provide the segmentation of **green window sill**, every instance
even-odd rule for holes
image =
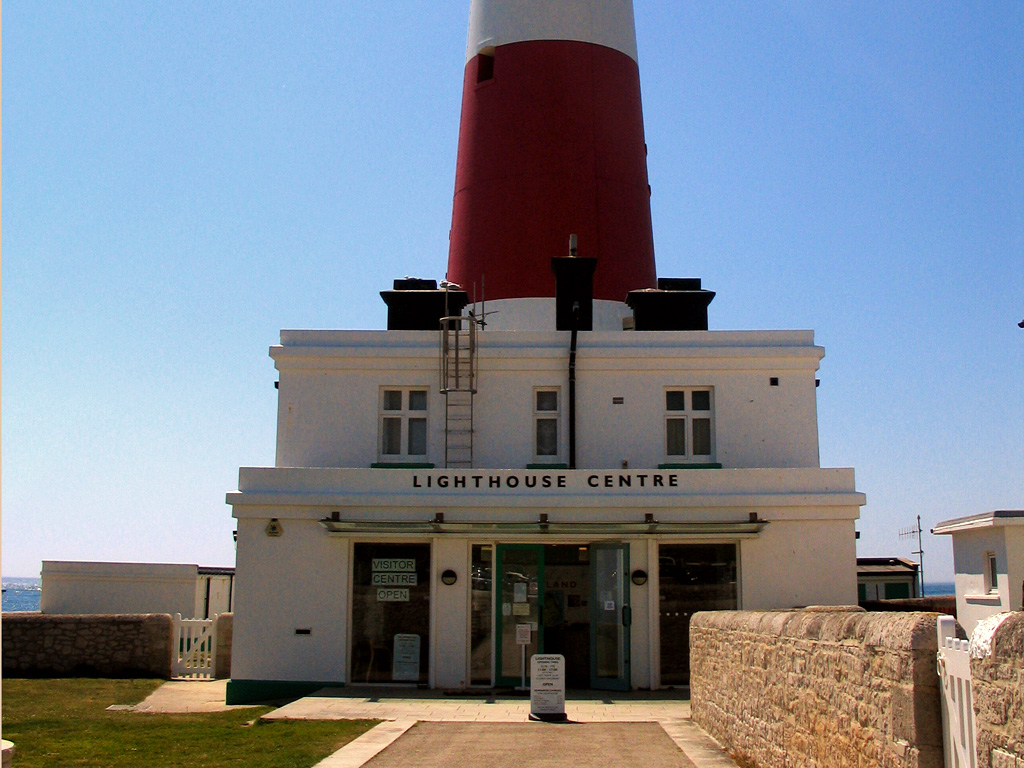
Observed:
[[[431,469],[435,468],[435,464],[428,462],[376,462],[371,464],[371,468],[378,469]]]
[[[526,469],[531,470],[563,470],[568,469],[568,465],[565,463],[531,463],[526,465]]]
[[[722,469],[721,463],[711,462],[707,463],[662,463],[658,465],[658,469]]]

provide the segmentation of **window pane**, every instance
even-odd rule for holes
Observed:
[[[491,623],[492,607],[492,547],[488,545],[472,545],[471,595],[471,684],[490,686],[491,682],[491,666],[493,641]]]
[[[711,420],[704,418],[695,418],[693,421],[693,455],[709,456],[711,453]]]
[[[409,410],[416,411],[422,411],[427,409],[427,395],[426,391],[418,391],[414,390],[409,392]]]
[[[536,452],[538,456],[556,456],[558,452],[557,427],[557,420],[553,419],[538,419],[536,422],[536,437],[537,441]]]
[[[661,675],[662,685],[683,685],[689,683],[689,658],[690,620],[695,611],[734,610],[738,607],[736,577],[737,554],[735,545],[661,545],[658,550]]]
[[[682,456],[686,455],[686,419],[669,419],[666,421],[667,433],[667,454],[671,456]]]
[[[666,394],[666,409],[670,411],[680,411],[685,410],[685,391],[668,391]]]
[[[426,419],[410,418],[408,424],[409,433],[408,438],[408,453],[411,455],[426,455]]]
[[[384,398],[383,409],[389,411],[398,411],[402,410],[402,392],[399,390],[386,390],[384,393]]]
[[[351,679],[372,683],[397,681],[427,684],[429,663],[431,568],[430,544],[356,543],[354,547],[351,608],[352,624]],[[396,664],[396,651],[405,650],[404,658]],[[399,574],[399,585],[386,588],[381,586],[394,584],[393,577]],[[418,657],[414,652],[418,645]]]
[[[706,411],[710,410],[710,391],[694,391],[692,394],[692,410]]]
[[[555,391],[538,391],[536,394],[536,411],[558,411],[558,393]]]
[[[382,453],[386,455],[397,455],[401,453],[401,418],[383,418],[382,441]]]

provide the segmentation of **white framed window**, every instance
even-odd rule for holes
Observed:
[[[559,430],[561,398],[559,388],[536,388],[533,393],[534,459],[539,463],[548,462],[557,464],[560,454]]]
[[[385,387],[380,390],[380,413],[379,458],[383,461],[395,461],[411,459],[425,460],[427,452],[427,389],[418,387],[413,388]]]
[[[985,593],[998,593],[998,566],[995,552],[985,552]]]
[[[668,462],[712,462],[714,455],[714,429],[713,390],[709,388],[666,388],[665,393],[665,454]]]

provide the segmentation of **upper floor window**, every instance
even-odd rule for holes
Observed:
[[[423,388],[386,388],[381,390],[380,417],[380,454],[382,459],[394,459],[404,457],[425,458],[427,451],[427,390]]]
[[[665,394],[666,455],[670,461],[690,461],[711,460],[714,448],[712,390],[708,389],[667,389]]]
[[[560,390],[556,389],[534,389],[534,448],[535,458],[539,461],[556,461],[559,455],[559,438]]]
[[[988,593],[994,593],[998,592],[998,568],[996,556],[995,552],[986,552],[985,555],[985,591]]]

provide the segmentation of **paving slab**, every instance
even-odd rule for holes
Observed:
[[[400,737],[410,728],[417,723],[412,720],[395,720],[381,723],[352,741],[314,766],[314,768],[360,768]]]
[[[225,705],[227,680],[172,680],[164,683],[140,703],[128,709],[139,712],[168,714],[187,713],[202,713],[219,712],[251,707],[253,705]]]
[[[326,688],[290,703],[266,715],[263,719],[309,719],[313,720],[376,719],[390,720],[409,719],[425,722],[496,722],[521,723],[529,721],[530,703],[526,696],[445,696],[442,692],[424,691],[408,693],[391,690],[370,690],[353,688]],[[599,695],[566,695],[566,714],[570,720],[577,722],[648,722],[690,717],[689,701],[681,696],[634,693]]]
[[[454,766],[471,766],[475,768],[564,768],[568,765],[584,765],[590,768],[618,768],[641,765],[645,768],[697,768],[657,723],[501,723],[493,724],[424,722],[410,728],[390,746],[366,763],[366,768],[450,768]]]

